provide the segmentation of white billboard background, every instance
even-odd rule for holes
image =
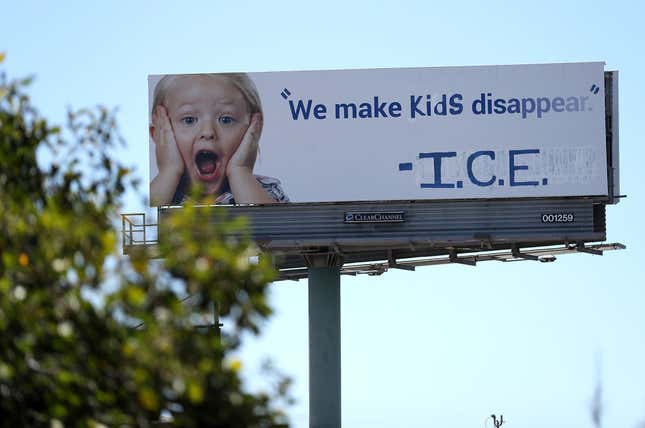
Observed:
[[[310,202],[574,196],[607,195],[603,63],[570,63],[565,64],[356,70],[248,73],[258,88],[263,105],[264,125],[254,174],[279,178],[291,202]],[[523,118],[521,113],[487,114],[479,115],[472,113],[472,102],[481,98],[482,93],[492,99],[517,99],[530,108],[529,98],[535,101],[534,109]],[[336,105],[355,103],[359,112],[361,103],[373,104],[376,96],[379,104],[386,102],[386,117],[336,118]],[[447,100],[460,93],[463,111],[459,114],[420,116],[419,110],[425,111],[427,95],[434,106],[445,93]],[[312,103],[309,120],[300,116],[294,121],[290,101],[296,107],[300,100],[306,105],[310,99]],[[452,187],[437,188],[434,153],[455,153],[455,157],[442,157],[441,162],[441,183]],[[388,106],[395,101],[401,105],[400,117],[389,117]],[[537,98],[549,99],[550,109],[538,115]],[[150,140],[151,180],[157,173],[153,144]],[[312,115],[316,104],[325,105],[325,118],[319,120]],[[470,171],[479,186],[468,175],[468,157],[479,151],[487,151],[472,161]],[[149,76],[150,105],[155,84],[161,76]],[[578,100],[578,111],[567,111],[567,104],[573,106],[570,96]],[[412,97],[423,97],[414,111]],[[511,171],[511,157],[516,167]],[[512,175],[517,185],[511,186]]]

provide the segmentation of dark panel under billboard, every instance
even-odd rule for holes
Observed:
[[[393,254],[398,258],[417,257],[444,254],[454,250],[462,252],[557,244],[602,241],[606,239],[604,219],[605,206],[590,199],[532,199],[525,200],[433,201],[400,203],[300,204],[261,206],[238,206],[234,208],[222,206],[210,206],[199,209],[197,214],[203,217],[200,223],[205,225],[217,221],[223,210],[229,216],[245,216],[249,218],[251,238],[262,248],[271,252],[276,258],[278,268],[304,266],[303,254],[332,251],[341,254],[346,262],[356,262],[387,259]],[[174,210],[179,208],[165,208],[160,210],[160,222]],[[348,213],[360,214],[358,222],[346,222]],[[398,220],[389,222],[379,221],[384,216]]]

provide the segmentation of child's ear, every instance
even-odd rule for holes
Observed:
[[[150,126],[149,124],[149,134],[150,138],[154,140],[154,132],[155,126],[151,124]]]

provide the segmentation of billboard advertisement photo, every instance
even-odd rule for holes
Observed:
[[[150,202],[153,207],[188,204],[191,185],[197,184],[216,204],[254,204],[336,202],[607,196],[608,182],[605,118],[604,62],[558,64],[245,73],[149,75]]]

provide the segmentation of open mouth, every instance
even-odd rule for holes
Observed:
[[[217,169],[219,156],[215,152],[208,150],[200,150],[195,156],[195,164],[199,172],[199,174],[205,178],[211,178]]]

